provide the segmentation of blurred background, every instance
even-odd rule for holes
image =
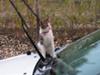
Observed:
[[[52,23],[55,38],[55,42],[56,46],[63,45],[67,43],[73,42],[73,41],[77,40],[82,37],[100,28],[100,0],[40,0],[39,4],[40,8],[40,14],[42,19],[47,18],[47,16],[50,16],[51,20],[51,25]],[[26,40],[23,35],[25,33],[22,31],[21,22],[18,16],[13,8],[9,2],[9,0],[0,0],[0,38],[4,38],[6,36],[8,39],[9,42],[9,38],[13,38],[17,39],[17,44],[24,42],[25,46],[27,42],[25,42]],[[16,5],[18,9],[21,13],[29,26],[29,32],[33,39],[36,39],[36,23],[35,16],[32,16],[32,15],[28,9],[26,7],[21,0],[13,0]],[[27,0],[28,4],[35,10],[35,0]],[[9,45],[13,42],[8,43],[8,41],[5,46]],[[2,44],[0,44],[0,49],[2,49]],[[31,45],[29,44],[27,45],[30,45],[26,47],[28,47]],[[20,47],[23,49],[22,47],[23,45]],[[15,45],[14,48],[12,49],[15,49]],[[24,49],[27,50],[28,48]],[[11,47],[13,47],[12,44]],[[0,55],[2,53],[1,51]],[[14,44],[16,43],[15,41]],[[20,48],[19,51],[21,50]],[[19,39],[19,43],[18,41]],[[7,48],[9,48],[8,46]],[[16,53],[15,54],[16,56]]]

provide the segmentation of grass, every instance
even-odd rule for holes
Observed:
[[[100,4],[98,1],[97,3],[95,2],[99,0],[40,0],[40,8],[41,18],[43,19],[47,17],[49,15],[51,19],[52,25],[54,29],[60,29],[64,28],[65,31],[69,34],[74,30],[79,29],[81,25],[81,28],[85,28],[84,27],[88,28],[88,24],[90,24],[90,25],[95,27],[96,25],[97,22],[99,22],[97,18],[96,18],[98,13],[95,13],[100,10],[99,7],[100,9]],[[2,28],[4,24],[6,29],[7,28],[9,27],[8,23],[11,21],[16,25],[16,28],[21,28],[21,23],[19,18],[12,6],[10,5],[9,0],[1,0],[0,3],[0,25]],[[19,11],[20,11],[24,18],[31,27],[36,27],[36,23],[35,18],[21,1],[22,0],[16,0],[14,1]],[[28,4],[30,4],[30,5],[34,10],[35,8],[35,0],[27,0]],[[99,24],[99,23],[97,24],[98,26]],[[4,14],[5,12],[5,16]],[[9,20],[10,18],[10,21]]]

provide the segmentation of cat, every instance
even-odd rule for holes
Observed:
[[[47,19],[43,21],[40,27],[39,33],[40,37],[40,39],[37,45],[38,45],[39,48],[41,52],[44,57],[45,59],[46,57],[46,55],[50,55],[52,58],[56,58],[56,55],[54,51],[55,48],[54,43],[54,37],[52,29],[50,22],[50,20],[48,17]]]

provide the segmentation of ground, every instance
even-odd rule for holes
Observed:
[[[17,30],[5,29],[1,28],[0,31],[0,59],[8,58],[9,57],[14,56],[25,53],[28,51],[35,51],[33,48],[33,47],[28,39],[24,36],[23,37],[24,33],[23,34],[21,30],[15,31]],[[55,46],[59,46],[67,44],[67,43],[71,43],[71,42],[76,40],[80,38],[78,35],[73,35],[73,37],[77,37],[72,39],[71,37],[67,37],[69,36],[64,34],[67,34],[63,32],[62,34],[61,30],[54,30],[55,40]],[[35,39],[35,36],[34,36],[36,32],[32,33],[34,34],[33,36]],[[17,34],[19,31],[20,34],[19,35]],[[94,29],[92,30],[91,31],[91,32],[95,30]],[[84,34],[87,32],[82,33]],[[82,34],[81,38],[83,36]],[[56,33],[57,31],[57,35]]]

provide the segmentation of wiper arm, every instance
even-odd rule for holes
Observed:
[[[45,61],[45,59],[40,52],[35,43],[31,38],[26,29],[27,25],[25,21],[20,13],[13,2],[10,0],[9,0],[12,6],[13,6],[21,20],[23,29],[31,43],[34,47],[42,60],[43,61]]]

